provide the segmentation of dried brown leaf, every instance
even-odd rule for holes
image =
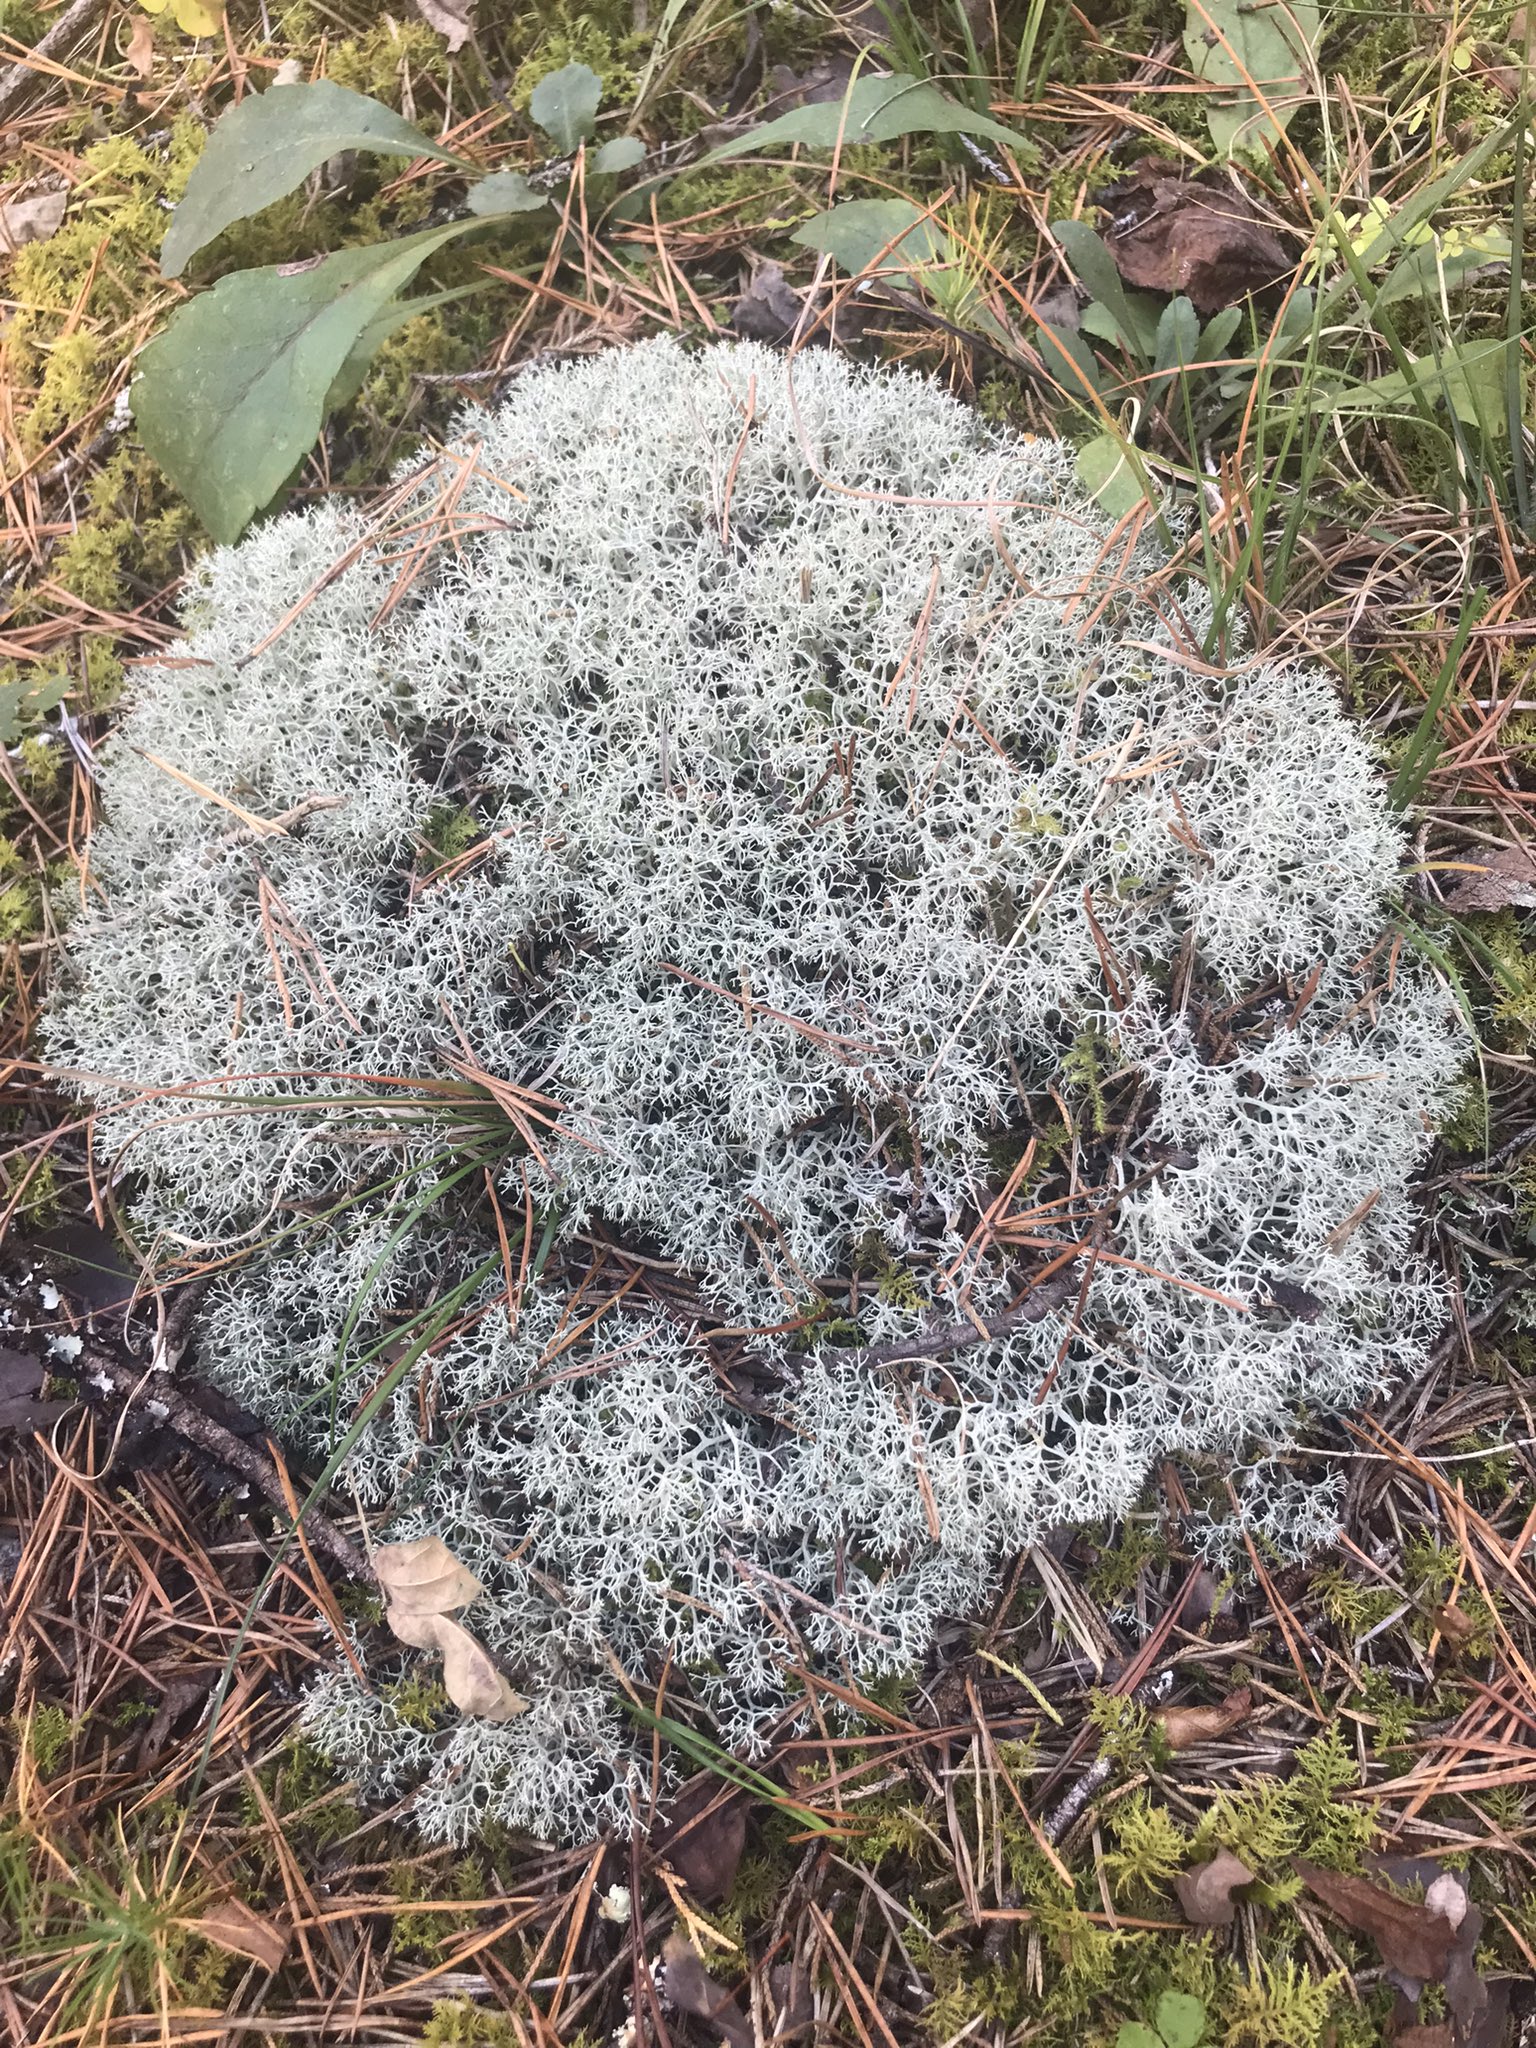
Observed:
[[[1520,845],[1483,852],[1467,857],[1460,865],[1479,870],[1465,875],[1446,897],[1447,907],[1457,911],[1499,911],[1510,907],[1536,908],[1536,853],[1529,847]]]
[[[410,1542],[380,1546],[374,1556],[374,1570],[393,1613],[425,1616],[450,1614],[470,1604],[482,1589],[481,1584],[438,1537],[430,1536]]]
[[[1171,1751],[1181,1751],[1200,1742],[1219,1738],[1248,1719],[1253,1709],[1253,1698],[1250,1688],[1242,1687],[1230,1693],[1218,1704],[1199,1706],[1175,1706],[1156,1710],[1154,1716]]]
[[[1411,2026],[1392,2036],[1394,2048],[1453,2048],[1453,2034],[1449,2023],[1431,2026]]]
[[[495,1722],[506,1722],[525,1710],[528,1703],[510,1687],[482,1645],[460,1624],[445,1615],[404,1613],[389,1605],[384,1619],[397,1639],[415,1648],[437,1651],[443,1658],[443,1684],[451,1702],[464,1713]]]
[[[710,1976],[696,1950],[684,1935],[673,1933],[663,1947],[666,1993],[679,2009],[714,2026],[733,2048],[753,2048],[754,2037],[752,2028],[731,1993]]]
[[[1227,1926],[1234,1921],[1236,1909],[1235,1891],[1255,1880],[1255,1874],[1232,1852],[1222,1849],[1211,1860],[1175,1876],[1173,1882],[1184,1914],[1192,1925],[1200,1927]]]
[[[472,37],[474,0],[415,0],[417,10],[428,26],[443,37],[449,54],[456,53]]]
[[[153,69],[154,55],[152,22],[147,14],[137,13],[134,18],[124,57],[131,68],[140,78],[147,78]]]
[[[254,1961],[269,1972],[277,1971],[284,1959],[290,1944],[289,1935],[238,1897],[232,1895],[200,1917],[181,1923],[191,1932],[227,1951]]]
[[[1349,1926],[1371,1937],[1388,1968],[1419,1984],[1444,1979],[1458,1932],[1449,1918],[1423,1903],[1406,1900],[1369,1880],[1323,1869],[1298,1856],[1291,1864],[1310,1890]]]
[[[734,330],[745,338],[775,344],[787,342],[792,336],[800,319],[802,304],[800,295],[787,284],[782,266],[766,260],[759,265],[731,311],[731,324]]]
[[[1435,1627],[1453,1649],[1458,1649],[1466,1645],[1477,1633],[1477,1624],[1463,1609],[1447,1604],[1434,1607],[1430,1612],[1430,1617]]]
[[[32,193],[0,204],[0,255],[11,254],[30,243],[50,238],[62,224],[69,194],[64,190]]]
[[[657,1849],[699,1902],[707,1903],[727,1896],[733,1884],[745,1844],[747,1812],[744,1799],[722,1796],[718,1779],[711,1777],[684,1787],[663,1821]]]
[[[1123,182],[1105,192],[1101,203],[1111,214],[1102,236],[1124,280],[1137,288],[1187,296],[1205,316],[1285,277],[1294,270],[1296,261],[1240,186],[1224,182],[1207,183],[1168,175],[1166,163],[1144,158]]]

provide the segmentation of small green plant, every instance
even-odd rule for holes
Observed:
[[[1165,1991],[1156,2001],[1149,2022],[1133,2021],[1121,2025],[1116,2040],[1116,2048],[1199,2048],[1207,2039],[1207,2010],[1202,2000],[1185,1992]]]
[[[134,414],[146,446],[216,539],[229,543],[280,492],[336,407],[355,395],[377,350],[403,323],[460,291],[404,299],[403,293],[430,256],[490,222],[524,214],[547,214],[576,173],[576,160],[595,135],[602,81],[585,65],[571,64],[539,81],[529,113],[561,156],[531,177],[510,169],[491,174],[430,138],[382,103],[329,80],[275,87],[242,100],[219,120],[173,214],[160,256],[163,274],[173,279],[224,230],[298,189],[312,173],[343,151],[435,161],[470,179],[464,217],[392,240],[349,248],[310,261],[233,272],[182,307],[144,353],[134,388]],[[587,168],[602,175],[632,169],[645,154],[638,138],[619,135],[593,150]]]

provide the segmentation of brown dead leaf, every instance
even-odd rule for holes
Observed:
[[[1430,1618],[1435,1627],[1453,1649],[1461,1649],[1477,1634],[1477,1624],[1463,1609],[1443,1603],[1430,1610]]]
[[[140,78],[148,78],[153,68],[154,58],[153,27],[151,19],[147,14],[137,13],[134,17],[125,56],[130,67]]]
[[[0,204],[0,255],[12,254],[27,244],[50,238],[62,224],[69,194],[63,189],[30,193]]]
[[[1447,907],[1457,911],[1499,911],[1511,907],[1536,908],[1536,854],[1529,846],[1517,845],[1468,856],[1458,865],[1478,871],[1465,874],[1446,897]]]
[[[734,2048],[753,2048],[755,2034],[733,1996],[709,1975],[697,1951],[684,1935],[673,1933],[664,1944],[665,1990],[677,2008],[714,2026]]]
[[[470,1604],[482,1589],[480,1582],[437,1536],[429,1536],[410,1542],[379,1546],[373,1560],[378,1581],[393,1612],[405,1615],[440,1615],[454,1612]]]
[[[1449,2024],[1429,2026],[1410,2026],[1392,2036],[1394,2048],[1453,2048],[1453,2034]]]
[[[386,1608],[385,1621],[397,1639],[412,1647],[439,1652],[443,1658],[443,1683],[450,1700],[461,1712],[493,1722],[506,1722],[526,1710],[527,1702],[511,1688],[481,1644],[462,1625],[443,1614],[402,1614],[392,1605]]]
[[[460,50],[472,35],[474,0],[415,0],[417,10],[428,26],[443,37],[448,52],[452,54]]]
[[[1168,175],[1167,163],[1144,158],[1120,184],[1107,190],[1101,202],[1110,215],[1102,236],[1123,279],[1136,288],[1188,296],[1200,314],[1208,315],[1292,274],[1296,262],[1250,198],[1237,185],[1220,181],[1205,182]]]
[[[1310,1890],[1349,1926],[1371,1937],[1388,1969],[1417,1984],[1444,1979],[1458,1932],[1449,1918],[1428,1905],[1404,1899],[1369,1880],[1323,1869],[1302,1858],[1292,1857],[1292,1866]]]
[[[788,342],[794,333],[800,318],[802,303],[801,296],[787,284],[782,266],[772,261],[764,261],[757,268],[731,311],[731,324],[736,333],[746,338],[778,345]]]
[[[1216,1739],[1245,1722],[1253,1711],[1253,1700],[1250,1688],[1244,1687],[1232,1691],[1219,1704],[1199,1706],[1176,1706],[1154,1710],[1154,1716],[1170,1749],[1177,1752],[1203,1741]]]
[[[657,1842],[658,1851],[701,1904],[724,1898],[731,1889],[745,1845],[747,1811],[745,1800],[721,1795],[722,1789],[717,1778],[709,1777],[684,1787],[664,1818]]]
[[[1227,1926],[1234,1921],[1236,1909],[1235,1891],[1254,1881],[1255,1875],[1239,1858],[1223,1848],[1211,1860],[1175,1876],[1173,1881],[1184,1915],[1196,1927]]]
[[[189,1931],[229,1952],[248,1958],[270,1972],[276,1971],[284,1960],[290,1944],[289,1935],[238,1897],[232,1895],[202,1916],[181,1923]]]

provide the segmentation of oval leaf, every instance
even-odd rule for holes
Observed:
[[[483,217],[540,210],[548,204],[546,196],[536,191],[523,174],[515,171],[502,171],[487,177],[472,186],[467,196],[467,205],[472,214]]]
[[[1167,2048],[1197,2048],[1205,2036],[1207,2017],[1206,2008],[1200,1999],[1190,1994],[1168,1991],[1158,1998],[1154,2012],[1156,2029]]]
[[[233,222],[249,217],[298,188],[315,169],[339,152],[350,149],[407,157],[427,157],[473,169],[376,100],[325,80],[312,83],[270,88],[266,93],[249,96],[219,119],[191,175],[183,198],[176,207],[162,248],[161,265],[165,277],[177,277],[190,259]]]
[[[591,160],[593,169],[602,173],[615,173],[634,168],[645,158],[646,146],[639,137],[626,135],[613,138],[602,145]]]
[[[832,256],[846,273],[854,276],[874,268],[875,274],[895,282],[909,282],[905,262],[923,263],[947,258],[950,244],[944,232],[911,202],[900,198],[846,200],[806,222],[790,238],[793,242]]]
[[[1076,464],[1079,481],[1111,518],[1119,519],[1143,501],[1145,494],[1120,440],[1108,432],[1093,437],[1079,451]]]
[[[534,89],[529,102],[529,113],[564,155],[572,153],[594,133],[602,90],[601,79],[584,64],[572,63],[542,79]]]
[[[144,350],[133,390],[133,412],[145,445],[217,540],[231,542],[279,490],[319,434],[332,386],[361,336],[434,250],[475,224],[471,221],[430,230],[396,242],[343,250],[301,270],[257,269],[235,273],[179,310],[166,331]]]
[[[699,168],[756,149],[797,143],[820,148],[893,140],[913,132],[983,135],[1012,146],[1028,147],[1025,138],[1002,124],[947,97],[935,87],[906,73],[883,75],[866,73],[854,81],[842,99],[804,105],[715,148],[699,160]]]

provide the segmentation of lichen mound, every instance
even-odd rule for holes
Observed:
[[[415,1798],[426,1831],[461,1840],[488,1818],[562,1835],[633,1821],[633,1729],[615,1706],[614,1660],[645,1683],[670,1659],[728,1742],[750,1746],[802,1690],[791,1666],[848,1679],[919,1668],[940,1616],[973,1612],[1009,1555],[1053,1526],[1122,1511],[1156,1458],[1284,1437],[1300,1404],[1349,1405],[1418,1361],[1443,1318],[1439,1291],[1414,1257],[1409,1183],[1463,1049],[1444,995],[1390,930],[1399,838],[1370,758],[1321,671],[1252,661],[1221,674],[1200,658],[1201,601],[1105,529],[1058,446],[1001,435],[929,383],[836,358],[660,343],[524,375],[425,476],[383,540],[342,503],[275,520],[204,564],[174,659],[143,674],[140,701],[106,758],[90,895],[52,1021],[53,1056],[95,1077],[98,1145],[135,1191],[137,1229],[160,1254],[224,1262],[201,1319],[203,1366],[299,1450],[324,1454],[388,1386],[346,1464],[383,1537],[441,1536],[487,1587],[463,1618],[531,1704],[507,1725],[403,1710],[406,1655],[366,1638],[372,1690],[347,1670],[318,1688],[313,1726],[347,1765]]]

